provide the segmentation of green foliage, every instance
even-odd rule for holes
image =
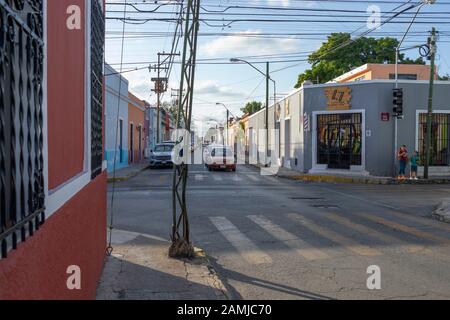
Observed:
[[[245,114],[252,114],[257,112],[262,109],[262,104],[261,102],[253,101],[248,103],[247,103],[244,108],[241,108],[241,111]]]
[[[438,76],[438,79],[442,81],[450,81],[450,75],[448,74],[442,76]]]
[[[378,39],[362,37],[345,46],[342,45],[351,41],[351,35],[348,33],[332,33],[328,38],[327,42],[323,43],[322,46],[308,57],[308,61],[311,65],[311,69],[307,69],[304,73],[300,74],[295,88],[299,88],[304,81],[308,80],[317,83],[325,83],[355,68],[368,63],[373,63],[386,64],[395,63],[395,54],[398,43],[397,39],[387,37]],[[404,54],[400,54],[399,61],[403,64],[425,64],[422,58],[414,60],[405,57]]]

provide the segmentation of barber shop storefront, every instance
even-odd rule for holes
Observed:
[[[426,116],[429,86],[428,81],[399,80],[399,86],[403,91],[403,116],[400,120],[393,115],[395,82],[391,80],[373,80],[367,81],[340,83],[330,83],[318,85],[306,85],[291,93],[269,109],[269,125],[278,130],[279,136],[273,146],[280,156],[278,162],[283,167],[304,173],[319,174],[342,174],[392,177],[397,174],[396,150],[402,145],[406,145],[410,154],[417,150],[419,154],[419,175],[425,159]],[[450,82],[436,81],[434,87],[431,156],[430,175],[450,175]],[[263,110],[248,118],[248,124],[254,132],[265,128],[265,115]],[[248,140],[256,150],[264,150],[263,140]]]

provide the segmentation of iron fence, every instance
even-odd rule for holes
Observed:
[[[43,141],[42,81],[43,75],[43,0],[27,0],[13,1],[0,0],[0,231],[1,257],[5,258],[11,249],[16,249],[19,243],[25,241],[27,237],[32,236],[45,221],[45,209]]]
[[[103,152],[103,134],[102,130],[103,126],[103,73],[104,51],[104,41],[105,25],[101,2],[97,0],[92,0],[91,4],[91,86],[91,162],[92,180],[102,172]]]
[[[431,148],[431,153],[430,166],[446,166],[450,165],[450,114],[435,113],[432,117],[432,125]],[[420,163],[422,166],[425,162],[426,151],[425,153],[427,125],[427,114],[421,113],[419,116],[419,145]]]

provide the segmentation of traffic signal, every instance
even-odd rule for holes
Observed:
[[[399,117],[403,116],[403,89],[401,88],[397,88],[393,90],[393,103],[394,105],[393,112],[395,116]]]

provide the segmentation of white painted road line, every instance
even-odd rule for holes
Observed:
[[[300,239],[295,235],[277,225],[273,223],[269,220],[262,216],[251,215],[247,217],[254,222],[266,231],[275,238],[281,241],[289,247],[293,249],[300,255],[309,261],[325,259],[330,258],[326,253],[319,250],[311,247],[311,245]]]
[[[238,230],[227,218],[223,217],[210,217],[210,220],[221,233],[240,254],[245,260],[251,264],[268,264],[272,263],[272,258],[262,251],[245,235]]]
[[[343,225],[349,228],[357,231],[377,238],[385,243],[390,246],[397,245],[403,250],[410,253],[414,253],[425,250],[423,246],[412,244],[410,244],[403,240],[397,237],[391,236],[387,234],[378,231],[374,229],[358,223],[354,222],[347,218],[340,216],[335,214],[325,216],[336,223]]]
[[[292,220],[302,225],[313,232],[318,234],[321,236],[341,245],[342,246],[347,249],[354,252],[359,255],[364,256],[378,256],[383,254],[381,252],[373,248],[358,243],[352,239],[342,235],[339,233],[326,228],[321,226],[317,224],[311,220],[297,214],[288,214],[287,216]]]
[[[222,177],[217,175],[213,175],[213,179],[216,181],[223,181],[223,178]]]
[[[260,180],[260,177],[252,174],[246,174],[245,176],[250,180],[257,182],[261,181]]]
[[[196,174],[195,176],[195,180],[198,181],[203,181],[204,180],[204,176],[201,174]]]

